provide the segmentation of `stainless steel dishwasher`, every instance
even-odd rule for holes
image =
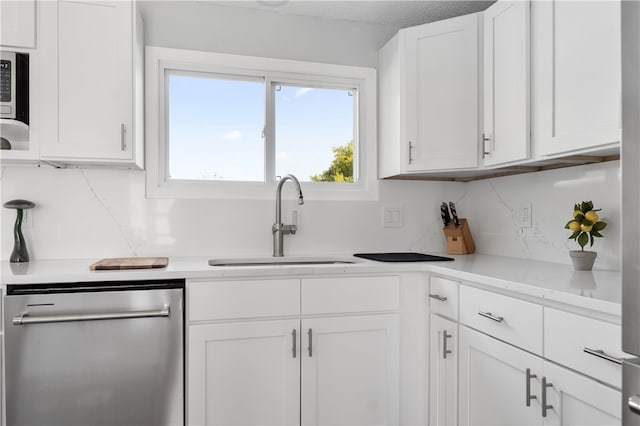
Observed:
[[[105,426],[184,425],[184,315],[183,302],[184,280],[8,285],[4,311],[5,339],[6,417],[8,426],[28,425]]]

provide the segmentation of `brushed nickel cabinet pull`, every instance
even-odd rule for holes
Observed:
[[[443,302],[448,300],[448,298],[447,297],[436,294],[429,294],[429,297],[437,300]]]
[[[504,321],[504,319],[503,317],[494,315],[490,312],[478,312],[478,316],[479,315],[492,320],[499,323]]]
[[[620,359],[605,353],[603,350],[597,349],[593,349],[585,347],[582,351],[586,353],[608,361],[616,364],[621,365],[622,364],[622,360]]]
[[[298,330],[294,329],[292,331],[292,357],[295,358],[296,358],[297,354],[297,331]]]
[[[310,327],[308,330],[308,338],[309,342],[308,349],[308,353],[309,357],[312,357],[313,350],[312,343],[312,330]]]
[[[484,159],[486,156],[491,154],[491,153],[487,148],[487,142],[490,142],[490,138],[488,137],[483,133],[483,137],[482,158]]]
[[[412,164],[413,159],[412,156],[412,152],[413,148],[412,143],[411,141],[408,141],[408,164]]]
[[[447,354],[451,354],[453,352],[447,348],[447,339],[452,337],[452,334],[448,334],[446,330],[443,330],[443,359],[445,359],[447,358]]]
[[[541,390],[542,394],[542,417],[546,417],[547,415],[547,411],[553,408],[553,405],[548,405],[547,402],[547,388],[551,387],[554,385],[551,383],[547,383],[547,379],[543,375],[542,380],[542,386]]]
[[[537,395],[531,395],[531,379],[535,378],[538,376],[534,374],[531,374],[531,372],[530,368],[526,368],[526,405],[527,407],[531,406],[531,400],[536,399],[537,399]]]
[[[126,127],[124,123],[122,124],[121,125],[121,149],[122,151],[126,151]]]

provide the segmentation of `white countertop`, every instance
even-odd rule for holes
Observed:
[[[168,267],[159,269],[104,271],[89,271],[89,265],[100,259],[37,260],[22,264],[0,263],[2,285],[65,282],[148,280],[183,278],[192,279],[249,278],[287,276],[299,276],[417,272],[430,272],[497,288],[616,315],[621,315],[621,273],[617,271],[576,272],[571,265],[495,256],[474,254],[453,256],[455,261],[447,262],[383,263],[354,258],[359,263],[297,266],[284,265],[266,266],[234,266],[216,267],[208,266],[208,257],[194,258],[171,257]]]

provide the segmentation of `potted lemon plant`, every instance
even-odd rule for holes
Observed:
[[[589,242],[592,247],[596,239],[604,236],[599,232],[606,228],[607,224],[600,220],[598,213],[601,209],[594,209],[593,201],[584,201],[574,205],[573,219],[565,224],[565,228],[573,231],[569,238],[575,240],[582,250],[570,251],[570,256],[572,260],[575,270],[582,270],[591,271],[598,252],[592,251],[585,251],[584,248]]]

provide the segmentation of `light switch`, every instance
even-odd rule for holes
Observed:
[[[398,228],[403,227],[403,206],[383,206],[383,227],[388,228]]]

